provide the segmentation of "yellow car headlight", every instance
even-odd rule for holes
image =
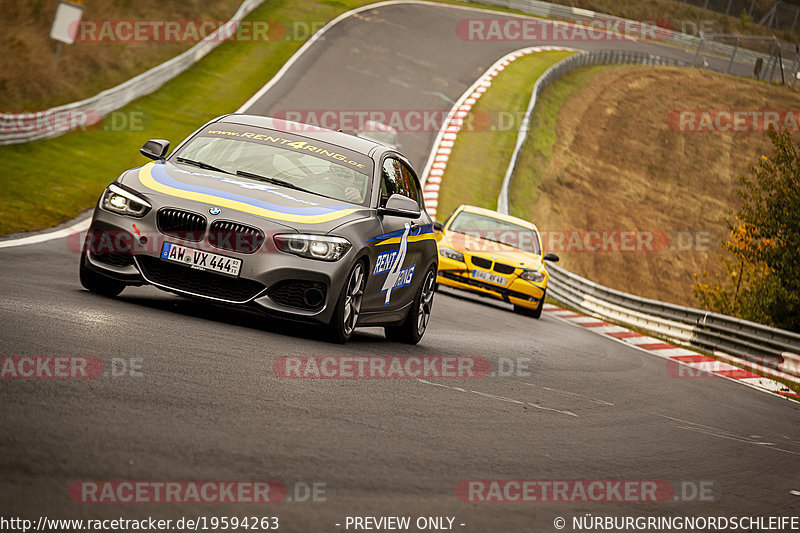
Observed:
[[[439,247],[439,253],[444,257],[456,261],[460,262],[464,262],[464,255],[460,252],[459,252],[447,247]]]
[[[545,273],[535,270],[524,270],[519,277],[524,280],[535,282],[539,282],[543,281],[545,277]]]

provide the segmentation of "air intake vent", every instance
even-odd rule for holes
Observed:
[[[492,264],[492,261],[480,257],[474,256],[472,258],[472,264],[480,268],[489,269],[490,269]]]
[[[256,228],[232,222],[219,220],[212,223],[208,236],[210,244],[215,247],[231,251],[248,254],[253,253],[259,249],[265,241],[265,237],[263,232]]]
[[[132,254],[129,252],[115,252],[97,253],[91,252],[91,256],[98,261],[117,267],[124,267],[132,265],[134,263]]]
[[[163,233],[189,241],[197,242],[202,241],[205,235],[206,224],[206,220],[204,216],[190,212],[171,208],[166,208],[159,211],[157,217],[157,222],[159,230]]]
[[[270,287],[267,293],[270,298],[277,303],[291,307],[312,310],[320,309],[324,305],[326,296],[326,285],[320,282],[305,280],[283,280]]]
[[[494,271],[495,271],[502,274],[513,274],[515,270],[515,267],[508,265],[500,263],[495,263],[494,266]]]
[[[264,285],[255,281],[242,278],[235,278],[207,271],[201,271],[153,257],[138,255],[136,261],[140,270],[147,280],[170,290],[206,297],[233,303],[244,303],[254,298],[264,290]]]

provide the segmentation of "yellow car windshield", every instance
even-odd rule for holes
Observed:
[[[507,221],[476,213],[461,211],[449,225],[447,230],[498,243],[531,253],[540,254],[539,239],[536,231]]]

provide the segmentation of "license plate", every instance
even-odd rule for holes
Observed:
[[[488,272],[476,269],[474,269],[471,277],[494,283],[499,285],[506,286],[508,281],[507,278]]]
[[[239,276],[242,263],[241,260],[209,252],[202,251],[172,243],[164,242],[160,258],[170,261],[176,262],[196,269],[213,271],[233,276]]]

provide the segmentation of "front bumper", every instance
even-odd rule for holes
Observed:
[[[467,291],[530,309],[536,309],[545,295],[548,276],[540,283],[523,280],[512,274],[511,280],[506,287],[471,277],[471,268],[464,264],[439,255],[440,264],[436,282],[445,286]]]
[[[287,231],[283,226],[270,229],[254,220],[243,219],[242,223],[261,228],[266,234],[266,242],[255,253],[241,253],[211,246],[207,234],[202,241],[190,241],[161,233],[157,227],[155,209],[141,218],[121,216],[96,208],[87,240],[86,266],[105,275],[132,285],[150,284],[166,291],[225,304],[256,307],[270,314],[287,318],[325,324],[329,323],[355,254],[353,248],[337,262],[316,261],[277,251],[272,241],[272,234]],[[241,260],[242,264],[238,278],[207,270],[201,270],[163,259],[159,256],[165,241]]]

